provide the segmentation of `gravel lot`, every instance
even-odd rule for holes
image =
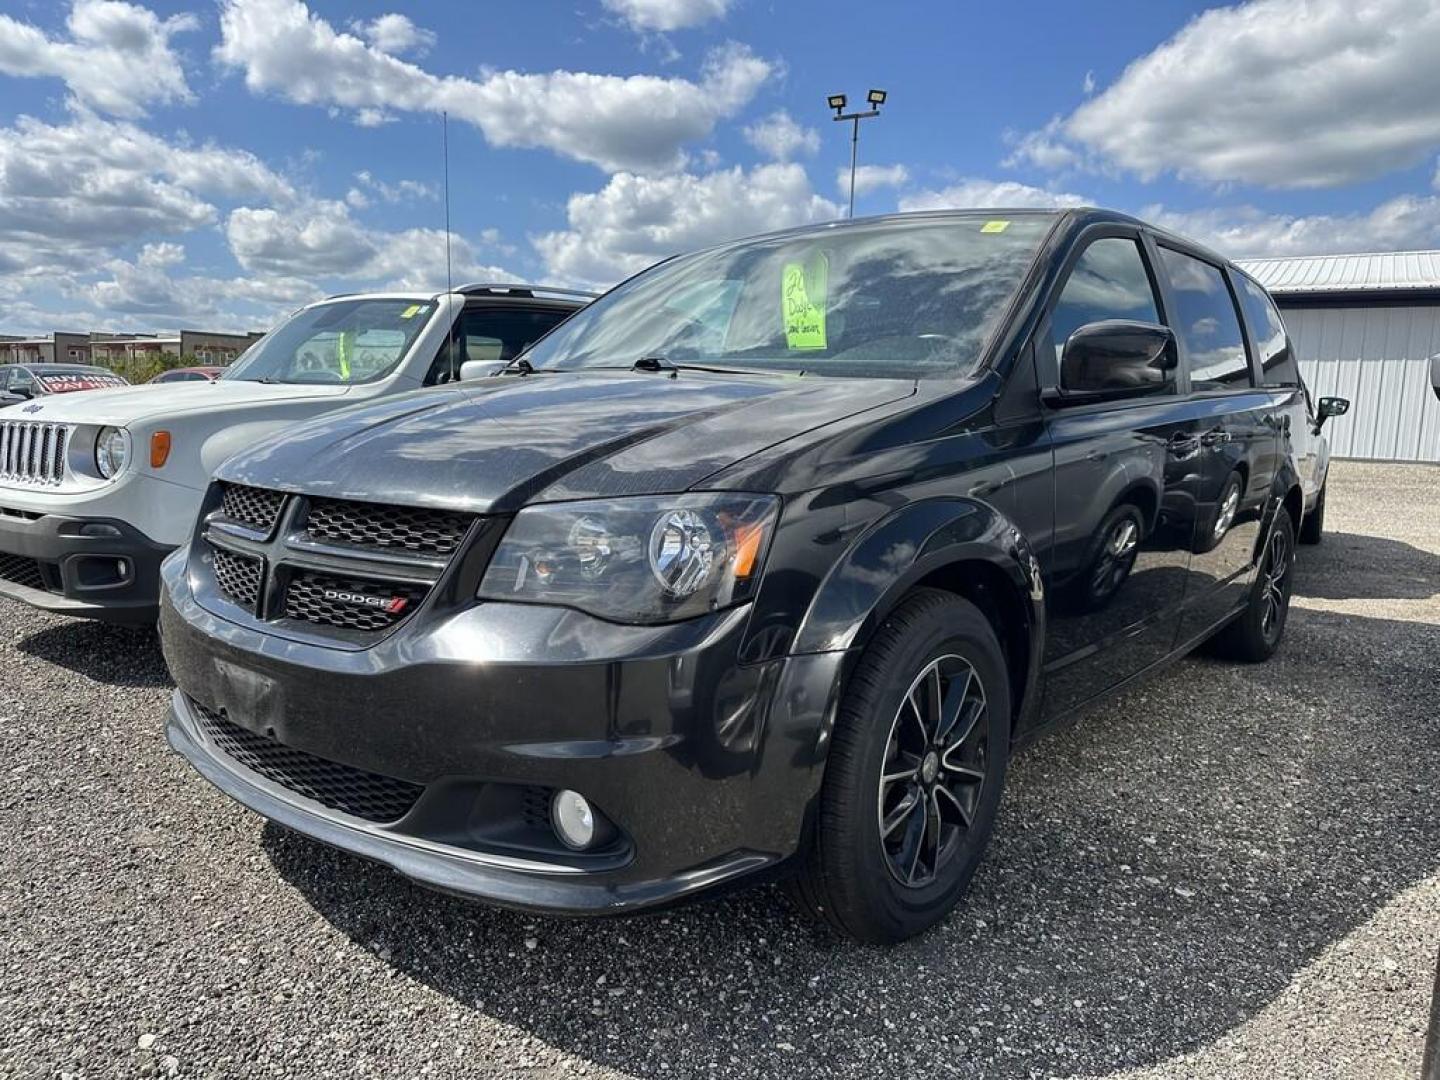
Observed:
[[[1440,830],[1433,787],[1440,765],[1440,468],[1338,464],[1333,469],[1326,543],[1303,550],[1286,646],[1268,666],[1244,668],[1190,659],[1035,746],[1017,761],[996,840],[967,903],[939,930],[891,952],[861,950],[800,922],[771,888],[643,919],[577,922],[529,918],[430,894],[386,872],[267,825],[217,794],[166,748],[161,731],[168,681],[152,634],[64,621],[0,601],[0,769],[0,1074],[7,1076],[835,1076],[1416,1077],[1440,924]]]

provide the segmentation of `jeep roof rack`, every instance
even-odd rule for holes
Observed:
[[[495,283],[481,282],[458,286],[452,291],[464,295],[502,294],[506,295],[532,298],[538,295],[544,295],[593,299],[600,294],[592,292],[567,288],[519,283]]]

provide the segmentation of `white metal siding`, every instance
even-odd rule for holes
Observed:
[[[1299,307],[1281,308],[1297,350],[1302,374],[1314,398],[1333,395],[1351,399],[1349,415],[1327,421],[1326,432],[1334,456],[1384,460],[1440,462],[1440,406],[1430,386],[1428,359],[1440,351],[1440,306],[1404,305],[1386,306],[1365,304],[1352,307]]]

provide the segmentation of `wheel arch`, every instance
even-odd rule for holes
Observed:
[[[1044,601],[1039,566],[1023,533],[995,507],[977,500],[958,498],[927,500],[900,508],[871,526],[851,546],[826,577],[806,613],[796,637],[795,652],[863,649],[891,612],[916,588],[937,588],[974,603],[990,621],[1006,653],[1012,701],[1012,733],[1020,734],[1037,700],[1038,672],[1043,653]]]

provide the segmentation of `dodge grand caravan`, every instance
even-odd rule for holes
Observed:
[[[1264,292],[1228,262],[1186,240],[1111,212],[945,212],[833,224],[738,242],[663,262],[596,301],[496,375],[441,396],[399,398],[309,422],[227,461],[207,493],[191,543],[164,563],[162,642],[177,683],[167,736],[207,779],[264,816],[442,889],[524,908],[591,914],[662,905],[738,881],[783,876],[800,906],[860,940],[894,942],[941,919],[965,891],[992,830],[1012,749],[1048,724],[1202,643],[1243,661],[1267,659],[1284,631],[1303,496],[1291,438],[1307,415],[1282,321]]]

